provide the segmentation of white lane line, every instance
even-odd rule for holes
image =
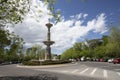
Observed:
[[[90,75],[94,75],[95,71],[96,73],[97,68],[95,68],[90,74]]]
[[[79,73],[82,74],[88,70],[90,69],[88,68],[85,69],[81,72]]]
[[[107,70],[103,70],[103,75],[106,79],[108,77]]]
[[[120,72],[118,72],[117,73],[120,77]]]
[[[66,73],[70,71],[68,71],[59,71],[62,73]]]
[[[76,69],[74,70],[70,73],[74,73],[80,70]]]

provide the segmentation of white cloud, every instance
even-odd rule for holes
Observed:
[[[63,17],[62,21],[57,24],[52,24],[54,25],[51,29],[51,39],[56,42],[55,43],[52,47],[53,52],[54,51],[57,51],[59,53],[64,50],[70,47],[79,39],[80,39],[85,36],[91,31],[93,31],[95,33],[101,33],[101,34],[107,31],[105,20],[106,18],[105,14],[103,13],[99,15],[95,18],[87,22],[87,25],[82,25],[82,22],[83,24],[85,20],[84,19],[89,15],[87,14],[79,13],[81,14],[78,14],[70,16],[71,19],[69,20],[65,20],[63,15],[62,17]],[[47,4],[46,6],[44,3],[38,0],[33,0],[34,2],[32,4],[32,11],[26,16],[24,21],[21,23],[17,24],[15,28],[13,29],[15,33],[19,34],[23,39],[24,37],[25,43],[26,41],[26,46],[29,46],[33,44],[38,43],[38,41],[42,42],[42,41],[46,40],[47,31],[47,27],[46,29],[45,25],[48,21],[49,20],[47,19],[52,17],[48,15],[49,11],[47,8]],[[43,12],[39,12],[40,9]],[[81,20],[80,20],[81,18],[85,18]],[[37,2],[39,1],[39,3]]]
[[[83,16],[85,19],[88,15],[89,14],[84,14]]]
[[[101,34],[106,32],[108,30],[105,23],[106,23],[106,19],[105,21],[106,17],[104,13],[100,14],[99,16],[96,16],[98,17],[90,21],[88,21],[87,26],[89,29],[93,30],[94,33],[101,33]]]
[[[72,46],[77,40],[85,36],[91,31],[93,31],[95,33],[103,33],[107,31],[107,29],[105,23],[105,14],[101,13],[103,14],[100,15],[96,18],[92,20],[88,21],[87,25],[85,26],[84,26],[81,24],[85,21],[79,20],[78,20],[77,16],[75,19],[75,17],[71,20],[65,20],[62,22],[61,22],[54,26],[52,33],[52,38],[56,43],[54,46],[54,48],[59,50],[59,49],[63,50],[67,48]],[[81,16],[82,17],[85,15]]]
[[[106,24],[105,19],[106,18],[104,13],[103,13],[99,16],[98,17],[96,21],[95,28],[94,32],[98,32],[102,33],[106,32],[107,28],[104,26],[106,26],[105,22]]]

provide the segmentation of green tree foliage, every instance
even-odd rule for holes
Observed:
[[[114,26],[112,29],[111,27],[111,31],[109,43],[107,46],[108,48],[111,52],[108,52],[111,53],[112,51],[112,54],[110,54],[115,56],[113,57],[120,57],[120,27],[115,28]]]
[[[83,55],[82,51],[86,48],[87,50],[87,44],[86,46],[84,42],[76,42],[73,46],[74,53],[76,53],[76,58],[79,58],[83,56]]]
[[[112,27],[114,28],[111,28],[110,34],[108,36],[104,36],[100,39],[98,39],[86,40],[86,43],[82,42],[78,42],[74,44],[72,48],[68,49],[62,54],[62,58],[66,59],[75,58],[73,59],[78,58],[79,58],[83,56],[85,57],[94,58],[99,58],[97,59],[104,58],[104,59],[113,58],[120,57],[120,30],[119,26],[118,28]],[[76,54],[77,52],[77,56]],[[76,57],[73,57],[74,56]]]
[[[5,30],[7,31],[3,30],[0,30],[0,48],[3,48],[9,45],[10,45],[10,37],[9,34],[10,36],[9,31]]]
[[[23,20],[24,16],[22,16],[26,14],[25,13],[29,11],[29,0],[0,0],[0,27],[4,27],[6,24],[11,23],[18,23],[18,22]]]
[[[60,17],[60,13],[61,14],[59,10],[55,10],[55,6],[54,6],[57,1],[58,0],[43,0],[48,6],[48,10],[50,10],[50,13],[47,13],[52,16],[52,22],[53,20],[55,24],[56,24],[61,21]]]
[[[66,60],[71,59],[77,59],[79,57],[79,53],[78,53],[73,49],[75,48],[71,48],[69,49],[68,49],[64,52],[63,53],[61,56],[61,59],[68,59]]]
[[[102,40],[102,45],[105,46],[109,43],[110,37],[108,36],[103,36],[101,40]]]
[[[9,37],[10,33],[6,30],[7,31],[3,30],[0,30],[0,61],[3,61],[5,51],[5,47],[9,46],[11,41],[10,40],[10,35]]]
[[[45,57],[45,49],[41,48],[43,47],[39,45],[36,45],[32,46],[32,47],[27,49],[26,52],[25,60],[30,60],[35,59],[39,60],[40,59],[44,59]]]
[[[73,55],[72,52],[73,51],[71,47],[70,49],[68,49],[64,52],[63,53],[61,56],[62,59],[72,59],[73,58],[72,55]]]
[[[94,51],[94,57],[100,59],[98,58],[102,58],[106,56],[106,47],[104,46],[99,46],[95,48]]]
[[[21,41],[10,33],[9,31],[5,29],[5,26],[7,26],[7,24],[15,24],[23,20],[25,13],[27,13],[29,10],[29,0],[0,0],[0,57],[1,57],[0,59],[8,60],[8,58],[10,59],[14,59],[17,55],[18,47],[18,45],[20,49],[18,50],[20,51],[21,48],[22,50],[22,45],[20,48],[20,45],[22,42],[21,43],[22,39]],[[9,48],[11,48],[6,51],[6,47]]]
[[[20,58],[19,55],[22,55],[23,46],[24,42],[22,38],[20,38],[17,34],[16,36],[13,32],[11,35],[11,41],[10,48],[8,52],[9,57],[8,55],[9,60],[14,61],[18,61],[18,58]]]
[[[7,30],[0,30],[0,61],[12,61],[16,60],[14,61],[18,60],[20,54],[21,55],[22,54],[23,46],[24,43],[22,38],[21,38],[13,33],[11,33]]]
[[[50,11],[50,13],[49,13],[53,18],[53,20],[55,23],[56,24],[61,21],[61,15],[60,17],[61,13],[59,10],[55,10],[55,6],[53,5],[58,1],[56,0],[43,0],[47,5],[48,3],[48,8]],[[70,2],[72,0],[66,0],[64,1]],[[82,2],[86,2],[86,0],[81,0]]]

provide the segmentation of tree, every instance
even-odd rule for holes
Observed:
[[[112,44],[113,43],[118,44],[119,47],[120,45],[120,28],[119,27],[117,28],[113,27],[111,30],[110,39]]]
[[[69,59],[75,59],[79,58],[79,53],[76,53],[76,52],[73,47],[66,50],[66,51],[62,53],[61,58],[62,59],[68,60]]]
[[[107,47],[109,51],[107,52],[111,53],[111,56],[116,57],[120,57],[120,28],[118,27],[113,27],[112,26],[111,31],[109,42],[107,45]]]
[[[13,32],[10,36],[11,36],[11,42],[9,47],[10,49],[8,51],[8,59],[12,61],[18,61],[18,58],[19,60],[21,53],[22,55],[23,46],[24,42],[22,38],[20,38],[17,34],[16,36]]]
[[[78,54],[77,55],[77,58],[79,58],[83,56],[83,53],[81,53],[83,50],[87,48],[87,47],[84,42],[76,42],[73,46],[74,53]]]
[[[20,36],[13,34],[15,33],[12,33],[7,30],[0,30],[0,61],[5,61],[14,60],[18,60],[18,56],[21,52],[22,54],[23,47],[23,43],[24,45],[23,39],[19,37]]]
[[[11,23],[9,24],[13,23],[11,24],[17,23],[23,20],[24,16],[22,16],[26,14],[25,13],[29,11],[29,0],[0,0],[0,28],[6,26],[6,24]]]
[[[0,30],[0,62],[4,60],[5,47],[9,46],[11,41],[10,40],[10,36],[8,35],[10,35],[9,31]]]
[[[41,48],[43,47],[39,45],[34,45],[30,48],[26,49],[26,53],[25,60],[38,59],[36,60],[40,59],[44,59],[45,57],[45,49]]]
[[[14,39],[10,36],[12,34],[7,30],[4,28],[8,25],[6,24],[15,24],[23,20],[24,16],[29,10],[29,0],[0,0],[0,55],[1,59],[4,58],[5,57],[7,60],[7,54],[4,54],[4,51],[5,53],[5,48],[10,46],[11,47],[9,52],[10,52],[14,50],[15,52],[16,48],[19,48],[16,46],[20,43],[11,43],[12,40],[10,39]],[[15,56],[11,56],[14,57],[15,59]],[[13,49],[14,47],[15,49]],[[2,56],[4,55],[4,57]]]
[[[36,45],[37,51],[37,59],[45,59],[45,49],[43,49],[43,47],[39,45]]]
[[[108,52],[108,48],[106,47],[109,42],[109,36],[105,36],[105,35],[100,39],[99,44],[99,45],[94,48],[94,55],[92,55],[96,58],[103,58],[108,57],[107,50]]]
[[[64,59],[66,60],[74,58],[72,56],[72,48],[69,49],[66,50],[66,51],[62,53],[61,58],[61,59],[65,60]]]
[[[105,46],[109,43],[110,37],[108,36],[103,36],[101,40],[102,40],[102,45]]]
[[[10,34],[8,30],[4,31],[6,30],[0,30],[0,48],[3,48],[9,45],[10,45],[10,35],[9,37]]]
[[[97,46],[94,50],[94,56],[93,54],[94,57],[100,59],[98,58],[102,58],[107,57],[106,52],[106,47],[104,46]]]

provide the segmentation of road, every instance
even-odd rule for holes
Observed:
[[[120,80],[120,64],[116,64],[101,62],[77,62],[71,65],[63,66],[45,67],[47,68],[41,67],[30,67],[32,68],[22,67],[23,68],[18,67],[15,65],[8,65],[0,66],[0,76],[32,76],[44,74],[50,75],[54,76],[58,78],[58,80]]]

